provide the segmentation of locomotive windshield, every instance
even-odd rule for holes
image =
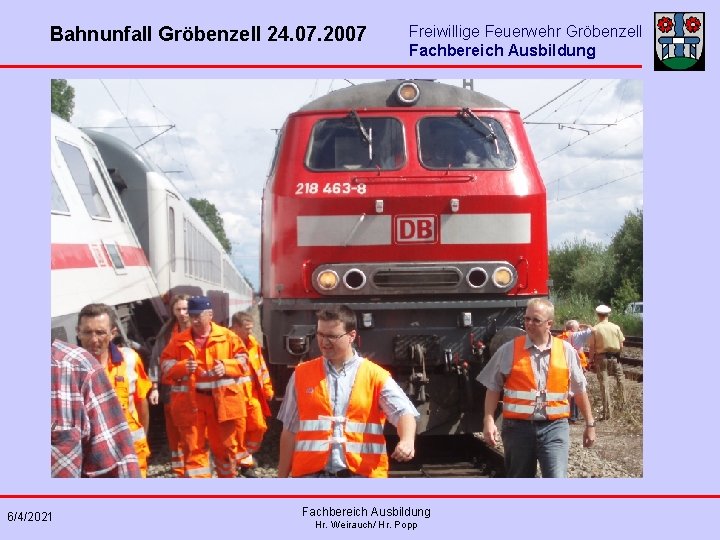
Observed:
[[[459,115],[452,117],[426,117],[419,122],[419,145],[421,163],[431,169],[509,169],[514,167],[516,160],[504,130],[499,122],[490,117],[478,117],[468,110],[463,110]]]
[[[360,117],[356,114],[352,114],[347,117],[319,120],[313,128],[306,164],[310,169],[319,171],[376,169],[397,169],[405,163],[405,148],[402,124],[395,118]]]

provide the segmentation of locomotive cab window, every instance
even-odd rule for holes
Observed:
[[[430,169],[510,169],[514,167],[516,160],[506,134],[499,122],[492,118],[475,116],[472,112],[465,110],[454,117],[428,117],[420,120],[418,128],[420,159],[423,165]]]
[[[315,124],[312,133],[306,163],[308,168],[315,171],[398,169],[404,165],[406,159],[403,128],[401,123],[395,118],[361,117],[354,111],[347,117],[321,120]]]

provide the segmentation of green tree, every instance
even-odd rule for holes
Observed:
[[[231,253],[231,244],[227,237],[224,227],[223,220],[214,204],[205,199],[190,198],[188,202],[195,210],[212,231],[227,253]]]
[[[633,289],[636,294],[630,301],[641,300],[643,288],[643,212],[640,208],[626,215],[623,224],[613,238],[610,247],[610,251],[615,262],[612,280],[612,288],[617,291],[623,290],[623,294],[627,296]]]
[[[609,257],[607,249],[599,244],[595,244],[593,250],[584,254],[572,272],[573,285],[571,290],[574,294],[583,296],[600,301],[609,301],[609,296],[612,293],[610,281],[610,277],[613,273],[613,262],[611,257]],[[608,300],[602,300],[607,297]]]
[[[70,121],[74,108],[74,102],[75,92],[73,87],[69,85],[65,79],[51,79],[51,111],[65,120]]]
[[[549,253],[549,267],[554,289],[559,294],[569,295],[573,292],[579,292],[594,297],[594,291],[589,290],[584,284],[579,290],[576,286],[576,281],[580,277],[587,281],[584,277],[578,274],[578,270],[588,265],[597,266],[597,260],[605,252],[601,244],[593,244],[585,240],[576,240],[572,242],[566,241],[556,248],[552,248]]]

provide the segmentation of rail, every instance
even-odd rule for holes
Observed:
[[[627,347],[643,348],[643,337],[641,336],[632,337],[630,336],[626,336],[625,339],[624,346]]]

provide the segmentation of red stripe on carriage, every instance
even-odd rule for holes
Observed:
[[[100,244],[93,245],[83,244],[51,244],[51,270],[58,270],[104,267],[112,267],[111,263],[104,247]],[[149,266],[143,250],[135,246],[118,246],[121,256],[126,267]]]

